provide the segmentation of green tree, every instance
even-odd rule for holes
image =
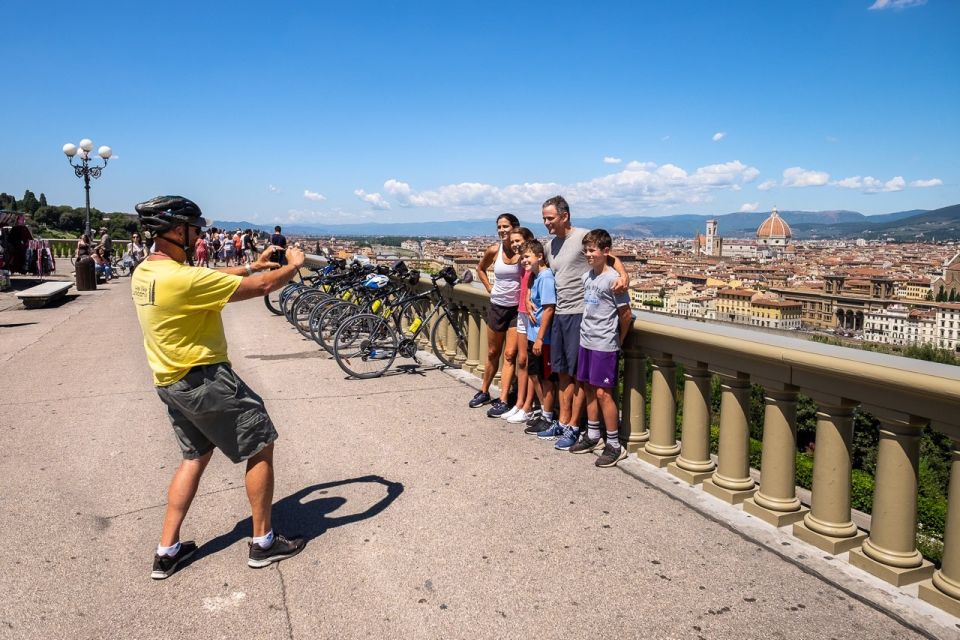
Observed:
[[[60,229],[79,233],[83,232],[85,224],[85,216],[83,212],[72,208],[66,211],[61,212],[58,225]]]
[[[21,203],[21,210],[32,215],[40,206],[40,204],[33,192],[29,190],[26,190]]]
[[[48,205],[45,195],[42,191],[39,198],[39,201],[40,207],[47,207]]]
[[[948,302],[956,302],[957,300],[957,293],[955,289],[951,289],[948,296]]]
[[[935,299],[938,302],[943,302],[947,300],[947,298],[944,285],[940,285],[938,292]]]

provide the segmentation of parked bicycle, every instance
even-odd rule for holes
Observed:
[[[447,298],[438,283],[441,279],[451,286],[472,281],[471,272],[466,272],[460,281],[451,266],[430,278],[432,286],[428,291],[409,296],[395,304],[385,305],[378,311],[358,314],[346,319],[339,327],[334,338],[334,357],[341,369],[352,377],[363,379],[382,376],[390,367],[398,355],[420,362],[417,356],[417,340],[425,331],[430,330],[430,343],[433,353],[444,367],[461,368],[456,355],[466,353],[467,336],[462,323],[462,314]],[[424,302],[433,303],[425,315],[420,313]]]

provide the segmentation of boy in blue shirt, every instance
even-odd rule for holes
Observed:
[[[533,422],[525,429],[525,433],[539,435],[545,430],[549,430],[555,424],[553,410],[555,399],[555,388],[551,379],[552,373],[550,365],[550,338],[551,324],[556,304],[556,291],[554,273],[545,265],[543,245],[538,241],[532,240],[524,244],[521,255],[521,262],[525,270],[530,273],[529,302],[526,306],[526,312],[529,323],[526,331],[528,355],[527,368],[528,375],[533,381],[535,392],[540,399],[542,410],[541,417]]]
[[[582,396],[587,405],[587,433],[581,437],[580,430],[570,426],[556,446],[568,449],[572,453],[585,453],[604,447],[595,464],[599,467],[613,467],[628,454],[619,441],[619,413],[613,393],[617,383],[619,349],[633,324],[628,293],[614,294],[613,287],[620,275],[607,264],[613,241],[608,232],[602,229],[594,229],[583,238],[583,250],[590,270],[582,276],[585,306],[580,331],[580,346],[578,354],[577,377],[585,392]],[[604,446],[600,427],[601,415],[606,428],[606,443]],[[581,407],[574,407],[574,415],[580,415]]]

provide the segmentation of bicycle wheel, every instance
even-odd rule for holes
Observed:
[[[396,357],[398,342],[397,335],[384,317],[373,314],[359,314],[349,318],[341,324],[334,338],[334,357],[341,369],[350,376],[361,379],[380,377],[391,365]]]
[[[433,325],[431,332],[431,345],[433,352],[445,367],[460,369],[461,365],[456,359],[456,355],[467,353],[467,337],[459,323],[456,314],[452,314],[448,311],[444,311]],[[453,343],[448,339],[453,337]]]
[[[313,289],[304,285],[299,285],[291,290],[286,296],[281,295],[280,304],[281,311],[288,321],[292,322],[290,314],[292,306],[301,295],[309,291],[313,291]]]
[[[310,314],[313,309],[322,299],[322,294],[316,290],[300,295],[292,307],[291,312],[291,322],[303,337],[312,339],[309,323]]]
[[[282,292],[281,288],[264,296],[263,300],[265,305],[270,312],[275,315],[283,315],[283,312],[280,307],[280,301]]]
[[[360,310],[358,306],[352,303],[346,302],[341,302],[325,308],[320,316],[314,331],[314,339],[329,353],[333,356],[334,338],[337,331],[342,323],[351,316],[358,314]]]

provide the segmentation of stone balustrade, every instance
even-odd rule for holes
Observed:
[[[960,370],[956,367],[754,332],[744,329],[640,312],[625,345],[621,435],[629,450],[646,462],[661,467],[690,484],[701,484],[706,492],[730,504],[742,504],[745,511],[775,527],[792,525],[793,535],[831,554],[849,553],[849,563],[897,586],[920,582],[919,596],[960,618]],[[950,437],[954,445],[942,566],[936,571],[916,548],[919,440],[925,425]],[[859,406],[881,420],[872,517],[869,533],[858,529],[851,517],[851,445],[854,409]],[[486,291],[461,284],[451,292],[469,341],[460,358],[464,369],[482,376],[486,349]],[[800,504],[795,487],[796,407],[800,392],[814,399],[818,407],[812,490],[809,510]],[[749,469],[749,399],[751,384],[764,388],[764,421],[760,483],[756,486]],[[719,447],[716,465],[710,454],[710,376],[721,376]],[[683,365],[682,422],[677,440],[675,369]],[[649,418],[646,412],[646,358],[652,365]]]

